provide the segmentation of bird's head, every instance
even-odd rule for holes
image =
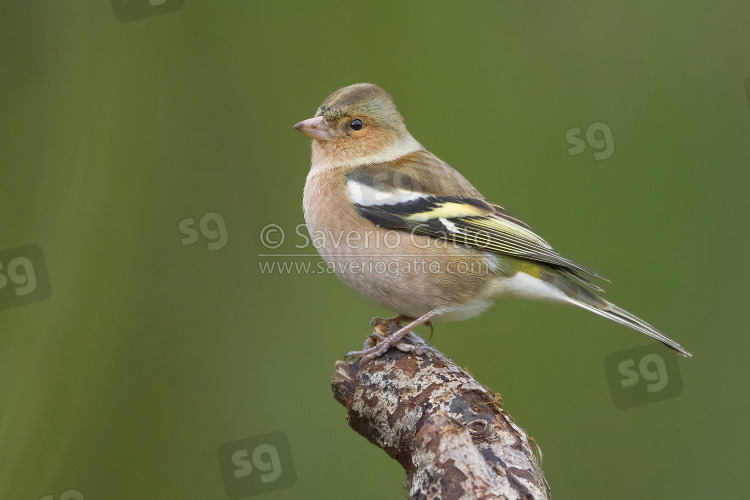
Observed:
[[[368,83],[358,83],[340,89],[328,96],[319,107],[314,117],[297,123],[294,127],[313,139],[313,162],[330,166],[359,163],[364,159],[377,156],[406,138],[410,138],[403,121],[389,94],[376,85]]]

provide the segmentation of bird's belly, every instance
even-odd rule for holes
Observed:
[[[372,231],[362,231],[347,243],[337,242],[334,234],[313,240],[321,256],[338,277],[354,290],[373,301],[400,314],[417,317],[435,309],[441,309],[440,319],[449,321],[466,319],[478,315],[492,304],[484,292],[488,283],[494,276],[493,259],[479,251],[401,231],[387,230],[373,226]]]

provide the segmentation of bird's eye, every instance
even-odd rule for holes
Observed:
[[[353,130],[358,131],[362,129],[363,128],[363,124],[361,120],[359,119],[354,119],[350,124],[350,128]]]

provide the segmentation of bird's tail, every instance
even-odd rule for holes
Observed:
[[[668,337],[651,325],[625,310],[603,299],[564,275],[556,273],[545,273],[540,277],[545,282],[561,290],[567,297],[566,301],[629,327],[641,332],[659,341],[678,352],[682,356],[689,358],[693,355],[675,341]]]

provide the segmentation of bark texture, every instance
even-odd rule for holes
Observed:
[[[420,349],[415,355],[392,349],[368,363],[338,361],[331,381],[335,398],[347,408],[347,419],[351,427],[400,463],[406,472],[410,497],[416,499],[549,499],[549,489],[537,458],[538,450],[533,442],[502,408],[500,396],[479,383],[468,373],[416,335],[411,334],[404,340]]]

